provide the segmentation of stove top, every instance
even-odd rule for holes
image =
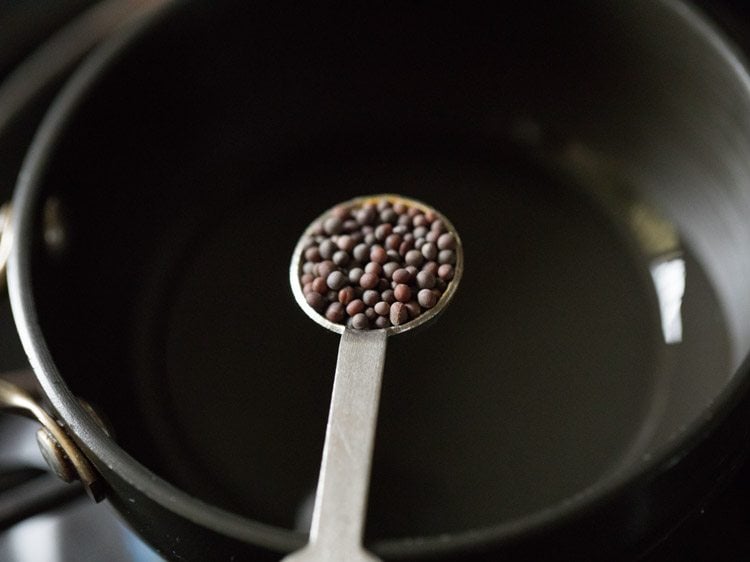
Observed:
[[[90,501],[76,485],[64,485],[48,474],[37,449],[34,436],[38,423],[0,414],[0,554],[0,560],[8,562],[153,562],[163,559],[128,529],[109,508]],[[750,474],[750,460],[738,469],[734,479],[718,493],[700,512],[689,515],[680,527],[643,558],[647,562],[708,560],[723,562],[750,559]],[[55,1],[29,0],[12,3],[0,3],[0,28],[15,30],[12,35],[0,34],[0,79],[56,27],[94,2],[82,0]],[[695,2],[727,31],[740,49],[750,52],[750,6],[741,2],[702,0]],[[7,299],[0,297],[0,373],[25,370],[27,366],[11,317]],[[14,177],[21,153],[0,162],[0,186]],[[11,195],[7,186],[0,194],[0,203]]]
[[[64,484],[48,473],[43,471],[43,462],[36,447],[35,434],[38,424],[32,421],[2,416],[0,420],[0,449],[6,451],[12,447],[16,463],[20,456],[28,458],[22,483],[18,482],[20,475],[16,473],[17,482],[9,482],[13,470],[0,459],[0,470],[4,471],[0,479],[0,524],[10,523],[10,527],[0,534],[0,560],[8,562],[155,562],[164,560],[120,522],[112,510],[103,505],[95,504],[84,494],[79,486]],[[21,516],[31,496],[44,493],[52,496],[50,503],[57,506],[13,524],[14,515]],[[38,466],[40,471],[33,474],[28,466]]]

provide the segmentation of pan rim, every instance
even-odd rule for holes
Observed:
[[[8,288],[15,323],[32,368],[54,409],[72,432],[76,440],[89,454],[162,507],[217,533],[277,551],[291,551],[305,544],[306,534],[261,523],[209,504],[180,490],[142,465],[106,435],[78,404],[59,371],[50,352],[38,321],[31,280],[32,228],[45,173],[58,141],[65,133],[66,126],[101,75],[180,2],[166,2],[167,9],[159,9],[133,21],[97,48],[71,76],[48,111],[25,158],[13,196],[15,237],[8,264]],[[381,540],[372,545],[373,550],[384,555],[419,556],[440,554],[445,555],[522,539],[558,525],[583,512],[589,512],[634,487],[642,486],[666,472],[708,437],[712,431],[735,407],[750,387],[747,358],[736,374],[719,393],[712,406],[690,422],[680,437],[642,462],[612,473],[572,497],[529,514],[491,526],[445,535]],[[694,8],[675,0],[659,0],[659,4],[697,33],[731,69],[750,99],[750,79],[738,57],[710,23]]]

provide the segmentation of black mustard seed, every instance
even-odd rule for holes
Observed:
[[[330,321],[358,330],[379,329],[401,325],[418,317],[426,311],[436,306],[455,274],[457,240],[435,213],[399,201],[393,202],[385,198],[360,205],[339,205],[321,220],[314,224],[304,242],[299,280],[307,304]]]

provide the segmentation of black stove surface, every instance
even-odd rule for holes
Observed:
[[[24,511],[12,512],[14,506],[21,505],[13,495],[14,491],[21,495],[25,486],[37,484],[47,477],[33,436],[38,424],[5,415],[0,415],[0,543],[0,562],[153,562],[163,559],[132,533],[106,505],[95,505],[75,487],[56,496],[47,510],[27,518]],[[643,559],[649,562],[704,561],[728,562],[750,559],[750,461],[745,461],[728,484],[699,512],[687,515],[682,525],[653,548]],[[18,38],[14,43],[0,32],[0,77],[30,49],[66,17],[72,16],[90,2],[79,1],[57,2],[40,1],[12,2],[0,0],[0,29],[7,29],[10,21]],[[750,54],[750,5],[740,2],[703,0],[695,2],[730,35],[739,49]],[[26,361],[13,325],[7,300],[0,299],[0,373],[27,369]],[[38,25],[41,5],[49,6],[57,4],[45,27]],[[3,200],[10,195],[7,187],[0,195]],[[23,471],[13,468],[20,463],[25,467]],[[27,34],[18,33],[25,26],[29,30]],[[61,8],[62,3],[68,6],[67,11]]]

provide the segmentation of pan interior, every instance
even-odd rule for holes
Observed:
[[[443,154],[426,163],[399,162],[390,170],[371,161],[352,163],[338,176],[316,174],[336,169],[334,157],[329,169],[317,154],[308,170],[283,166],[262,180],[265,189],[163,215],[158,236],[147,246],[132,246],[139,288],[126,300],[112,299],[112,282],[123,275],[121,245],[99,248],[104,266],[93,266],[87,248],[76,265],[77,246],[67,260],[56,265],[62,279],[85,266],[92,285],[80,286],[78,300],[59,301],[56,317],[70,325],[73,306],[85,321],[75,327],[92,352],[85,363],[53,346],[63,366],[76,364],[75,391],[101,405],[115,424],[119,442],[149,468],[197,496],[241,514],[278,526],[306,528],[317,477],[338,339],[309,321],[296,305],[287,286],[286,268],[300,225],[336,200],[388,188],[448,209],[465,242],[466,274],[456,300],[433,327],[390,339],[373,471],[368,530],[370,539],[432,535],[475,528],[525,515],[574,495],[609,474],[641,460],[664,423],[664,407],[675,367],[699,358],[700,367],[728,368],[721,319],[709,315],[716,310],[713,294],[698,265],[685,253],[687,284],[682,310],[684,341],[666,345],[653,286],[635,242],[624,237],[612,216],[584,191],[564,185],[512,152],[505,161],[479,162],[480,147],[473,146],[471,162]],[[107,216],[122,228],[127,218],[118,212]],[[69,203],[81,213],[90,204],[83,200]],[[93,231],[76,233],[79,244],[95,235]],[[73,220],[78,229],[98,227]]]
[[[389,341],[368,518],[367,540],[436,535],[504,523],[566,500],[671,442],[717,395],[746,351],[726,319],[726,295],[719,299],[710,263],[670,202],[681,192],[648,191],[653,183],[683,186],[641,153],[630,154],[635,118],[654,123],[672,107],[659,82],[631,83],[661,75],[630,57],[635,42],[623,12],[577,6],[571,10],[587,24],[573,32],[554,9],[537,12],[515,7],[498,20],[477,12],[456,23],[449,12],[408,9],[363,20],[356,13],[275,15],[247,6],[239,14],[220,5],[207,13],[187,7],[129,50],[105,76],[70,120],[45,177],[44,195],[59,196],[67,212],[71,243],[65,256],[47,256],[40,238],[32,276],[40,323],[58,368],[75,393],[100,406],[113,422],[119,444],[148,468],[197,497],[242,515],[281,527],[306,529],[317,477],[338,339],[308,320],[297,307],[287,284],[287,267],[295,241],[312,218],[339,201],[369,193],[394,192],[425,201],[448,215],[465,245],[465,274],[455,300],[435,325]],[[675,115],[674,129],[655,127],[653,145],[670,157],[683,137]],[[604,173],[578,168],[591,159],[603,162]],[[620,165],[634,157],[647,180]],[[657,267],[672,263],[668,279],[666,293]],[[350,36],[326,32],[346,24],[356,29]],[[529,38],[552,37],[528,50]],[[451,37],[461,37],[464,48],[456,51]],[[527,72],[544,61],[546,72]]]

